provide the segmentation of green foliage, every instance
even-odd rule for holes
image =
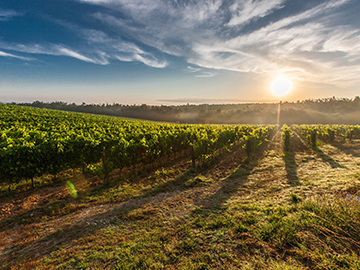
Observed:
[[[0,104],[0,180],[19,181],[23,179],[31,179],[46,173],[54,175],[66,169],[84,167],[102,161],[102,170],[95,172],[105,177],[115,168],[121,169],[132,165],[152,163],[160,158],[166,158],[175,154],[189,151],[191,145],[194,149],[194,157],[199,160],[205,159],[218,150],[229,147],[242,139],[247,133],[251,141],[249,151],[253,152],[267,135],[272,127],[220,125],[189,125],[171,124],[122,119],[113,117],[74,113]]]
[[[282,128],[282,135],[284,146],[284,150],[287,152],[291,151],[290,150],[290,141],[292,134],[291,128],[289,126],[285,125]]]
[[[254,154],[256,153],[260,146],[268,137],[273,130],[274,126],[269,126],[267,127],[259,127],[248,132],[244,137],[245,143],[243,147],[247,154],[248,158],[249,158]]]
[[[317,144],[317,133],[316,129],[313,129],[309,135],[308,139],[310,142],[310,144],[312,148],[316,148]]]
[[[319,140],[326,143],[334,143],[338,138],[341,142],[345,142],[346,138],[350,141],[354,139],[360,139],[360,125],[294,125],[294,129],[305,137],[311,147],[314,148],[317,146]]]
[[[319,131],[318,132],[319,126],[317,125],[302,125],[298,126],[294,126],[295,130],[296,130],[302,134],[305,138],[309,146],[314,149],[317,147],[317,138]]]

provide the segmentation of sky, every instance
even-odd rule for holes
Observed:
[[[60,101],[82,103],[161,104],[263,102],[271,102],[281,99],[272,94],[270,89],[273,81],[280,76],[288,78],[292,84],[291,92],[280,98],[289,101],[337,96],[351,98],[360,95],[360,0],[106,0],[0,0],[0,102]]]

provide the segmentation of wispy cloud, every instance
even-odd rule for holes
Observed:
[[[71,57],[87,62],[92,63],[105,64],[108,62],[104,61],[97,61],[88,57],[84,56],[79,53],[67,48],[59,46],[55,46],[54,49],[55,49],[52,54],[51,52],[50,54],[58,55],[62,55]]]
[[[217,74],[216,73],[210,72],[203,72],[203,73],[195,75],[195,77],[202,78],[208,78],[213,77]]]
[[[52,44],[44,44],[46,45],[38,44],[19,44],[0,42],[0,48],[13,51],[34,55],[41,55],[66,56],[74,58],[83,61],[96,64],[103,64],[101,65],[107,64],[107,60],[100,56],[91,58],[83,55],[67,47],[62,45]],[[4,56],[12,57],[25,60],[33,59],[35,58],[22,57],[16,56],[12,54],[2,55]]]
[[[168,66],[168,55],[178,56],[186,60],[189,66],[188,71],[199,77],[213,77],[217,70],[227,70],[257,73],[273,73],[280,70],[295,77],[320,82],[326,80],[338,86],[348,84],[360,84],[359,70],[360,66],[360,35],[359,24],[348,21],[341,8],[354,4],[357,0],[320,0],[316,1],[258,0],[202,0],[192,1],[178,0],[174,1],[162,0],[151,1],[147,0],[72,0],[81,5],[92,5],[91,9],[84,8],[82,16],[87,21],[69,21],[48,17],[47,19],[71,31],[81,42],[77,44],[64,41],[60,43],[34,43],[30,44],[20,43],[0,42],[0,49],[14,53],[6,56],[16,58],[17,53],[35,55],[42,54],[69,57],[93,64],[108,65],[115,61],[138,62],[154,68],[163,68]],[[0,20],[8,20],[21,15],[17,11],[0,9]],[[93,6],[102,6],[94,10]],[[356,12],[354,9],[347,12]]]
[[[192,73],[198,72],[202,70],[202,68],[190,66],[187,66],[188,71]]]
[[[253,20],[259,18],[263,17],[271,13],[276,9],[283,7],[284,0],[277,0],[269,1],[265,0],[261,1],[251,1],[244,0],[238,1],[233,3],[229,8],[232,13],[232,16],[228,24],[230,26],[241,25],[249,23]]]
[[[24,14],[14,11],[15,10],[4,9],[0,9],[0,21],[5,21],[9,20],[14,17],[18,16],[22,16]]]
[[[204,78],[214,77],[217,74],[213,72],[208,70],[201,67],[187,66],[187,71],[194,74],[195,77]]]
[[[115,60],[131,62],[137,61],[149,66],[157,68],[163,68],[167,66],[167,62],[164,60],[160,60],[151,54],[144,51],[133,43],[123,41],[120,39],[115,40],[108,37],[104,32],[78,28],[78,34],[83,37],[89,46],[83,46],[82,52],[65,45],[48,43],[42,44],[24,44],[0,42],[0,48],[13,51],[35,55],[42,55],[65,56],[77,59],[85,62],[102,65],[109,65],[111,60]],[[30,58],[13,55],[9,54],[5,55],[0,54],[0,56],[6,56],[25,60],[29,60]]]
[[[97,51],[103,51],[104,57],[109,60],[113,59],[121,61],[132,62],[137,61],[149,66],[157,68],[163,68],[167,66],[167,62],[164,60],[160,60],[150,53],[145,51],[138,46],[134,42],[125,41],[120,38],[112,38],[102,31],[90,29],[84,29],[78,28],[77,31],[91,46],[91,47]]]
[[[357,74],[359,66],[360,44],[358,27],[350,23],[338,22],[344,19],[340,9],[352,0],[335,0],[302,3],[297,10],[287,8],[289,2],[284,0],[267,1],[263,0],[241,1],[183,1],[170,2],[163,0],[155,1],[135,0],[130,2],[125,0],[78,0],[83,2],[105,6],[110,10],[117,11],[127,16],[116,16],[114,12],[97,12],[93,16],[100,21],[116,29],[135,40],[169,54],[185,57],[189,63],[200,67],[214,69],[222,69],[245,72],[270,73],[280,70],[290,73],[299,78],[309,78],[314,81],[321,82],[328,79],[333,83],[339,85],[360,83],[360,78]],[[332,58],[330,53],[337,53],[337,58]]]
[[[139,62],[155,68],[163,68],[168,65],[167,61],[159,59],[151,53],[144,50],[131,41],[125,41],[120,37],[111,37],[103,31],[79,26],[75,23],[58,19],[46,14],[41,14],[40,17],[46,21],[54,23],[68,30],[72,31],[74,35],[83,40],[82,44],[75,45],[57,44],[47,42],[37,43],[19,43],[0,41],[0,49],[8,50],[35,55],[42,55],[65,56],[77,59],[85,62],[102,65],[106,65],[110,64],[112,60],[118,61]],[[0,20],[5,19],[20,15],[20,13],[10,10],[0,10]],[[21,57],[15,57],[15,55],[12,57],[25,60],[31,58]],[[107,0],[102,3],[107,3]]]
[[[0,57],[5,57],[14,58],[26,61],[31,61],[35,59],[31,58],[30,58],[16,55],[8,53],[1,51],[0,52]]]

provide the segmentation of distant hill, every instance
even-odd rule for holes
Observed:
[[[112,104],[90,104],[82,103],[80,106],[74,103],[58,102],[47,103],[39,101],[31,103],[20,103],[19,105],[43,108],[107,115],[135,118],[156,121],[162,121],[184,123],[209,124],[276,124],[279,107],[279,103],[271,103],[227,104],[212,104],[169,106],[152,106],[144,104],[140,105],[124,105],[116,103]],[[360,124],[360,97],[358,96],[352,99],[335,97],[319,99],[311,99],[294,102],[283,102],[280,106],[280,124]]]

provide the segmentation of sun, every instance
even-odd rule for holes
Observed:
[[[292,83],[290,79],[284,76],[279,76],[281,77],[277,77],[272,83],[271,86],[271,90],[273,94],[279,97],[283,96],[289,93],[292,87]]]

